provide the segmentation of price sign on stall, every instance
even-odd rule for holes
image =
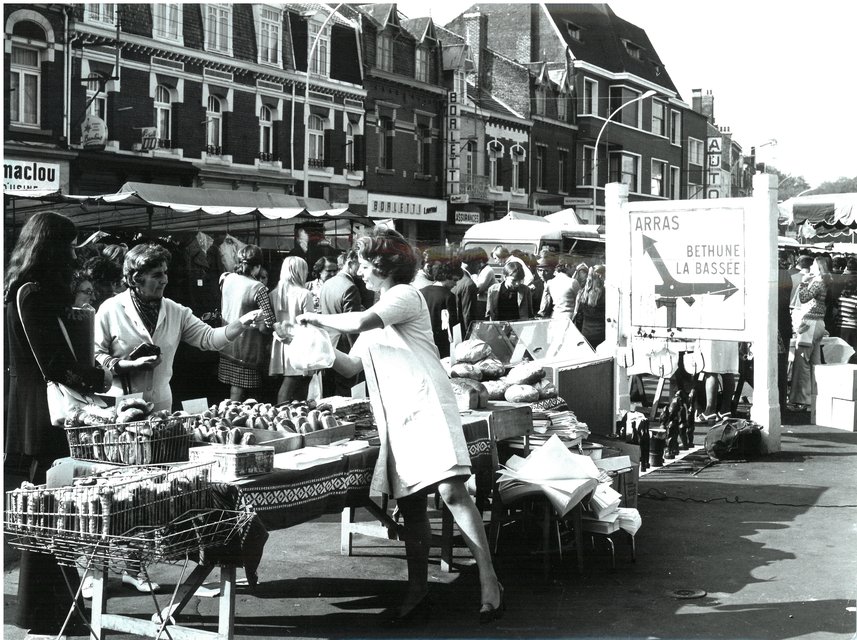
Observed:
[[[635,327],[672,330],[680,329],[685,337],[715,337],[717,331],[740,332],[745,329],[746,301],[745,287],[748,244],[745,229],[745,210],[741,206],[693,210],[630,211],[631,257],[631,325]]]

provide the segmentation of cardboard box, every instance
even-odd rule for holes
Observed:
[[[329,444],[340,440],[351,439],[355,436],[355,424],[348,422],[340,422],[336,427],[332,427],[309,433],[303,435],[303,446],[308,447]]]
[[[251,432],[255,435],[257,444],[274,447],[275,454],[286,452],[302,448],[304,444],[302,435],[297,433],[285,433],[280,431],[259,429],[252,429]]]
[[[819,395],[853,401],[857,399],[857,365],[847,364],[832,364],[828,365],[815,365],[814,370],[816,386],[816,391]]]
[[[829,417],[824,424],[817,422],[818,426],[824,426],[851,432],[857,432],[857,401],[850,400],[846,400],[839,398],[830,398],[830,413]]]
[[[826,395],[812,395],[812,404],[811,419],[814,424],[820,426],[830,426],[833,419],[832,415],[833,407],[833,398]]]
[[[197,462],[214,461],[211,479],[216,482],[228,482],[248,476],[269,473],[273,470],[274,447],[261,445],[235,445],[211,444],[204,446],[191,448],[189,453],[191,462]]]

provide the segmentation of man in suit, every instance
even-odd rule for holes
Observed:
[[[353,249],[339,255],[337,261],[339,272],[324,282],[319,293],[320,312],[324,314],[337,314],[364,310],[360,290],[357,284],[359,263],[357,254]],[[352,387],[359,382],[359,376],[354,378],[344,378],[332,369],[328,369],[322,374],[323,396],[339,395],[350,397]],[[333,346],[347,354],[356,339],[356,335],[335,333],[332,337]]]
[[[462,327],[462,338],[467,337],[467,332],[472,322],[478,318],[477,311],[477,286],[467,271],[460,267],[456,275],[458,279],[450,291],[455,297],[459,320]]]

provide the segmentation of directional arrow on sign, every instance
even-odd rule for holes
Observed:
[[[692,305],[695,301],[695,295],[722,295],[724,300],[737,292],[738,288],[725,277],[722,282],[699,283],[695,282],[681,282],[672,275],[661,257],[656,247],[657,241],[643,234],[643,252],[649,256],[663,283],[655,286],[655,294],[677,298],[683,298],[688,305]]]

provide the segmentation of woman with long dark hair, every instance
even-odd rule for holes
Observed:
[[[442,366],[432,337],[430,317],[425,300],[411,283],[418,266],[415,251],[397,231],[376,227],[369,236],[359,238],[354,246],[359,258],[359,273],[369,290],[380,293],[378,301],[366,311],[329,315],[309,313],[298,317],[298,321],[344,333],[361,333],[349,354],[336,350],[335,370],[348,378],[364,369],[382,444],[372,483],[373,492],[394,496],[409,534],[405,540],[409,583],[395,621],[405,621],[427,611],[428,561],[431,533],[427,510],[427,494],[436,490],[448,506],[478,565],[481,588],[480,622],[491,622],[503,613],[503,591],[495,573],[482,518],[464,484],[470,473],[470,458],[451,384]]]
[[[605,265],[597,265],[590,268],[587,281],[579,295],[578,310],[582,317],[581,332],[594,350],[605,340],[606,297],[605,284]]]
[[[63,335],[61,323],[71,318],[73,299],[71,286],[75,263],[76,227],[71,220],[55,212],[41,212],[33,215],[25,224],[11,255],[4,282],[4,300],[6,308],[7,362],[9,377],[4,440],[6,460],[23,457],[30,461],[29,480],[35,484],[45,483],[47,470],[55,459],[69,455],[67,440],[61,428],[53,426],[48,408],[46,380],[63,384],[81,393],[93,393],[108,389],[112,380],[110,373],[92,363],[92,353],[74,353]],[[57,635],[72,601],[66,581],[75,589],[79,581],[75,571],[66,571],[66,578],[52,556],[24,551],[21,556],[18,596],[17,625],[34,633]]]

